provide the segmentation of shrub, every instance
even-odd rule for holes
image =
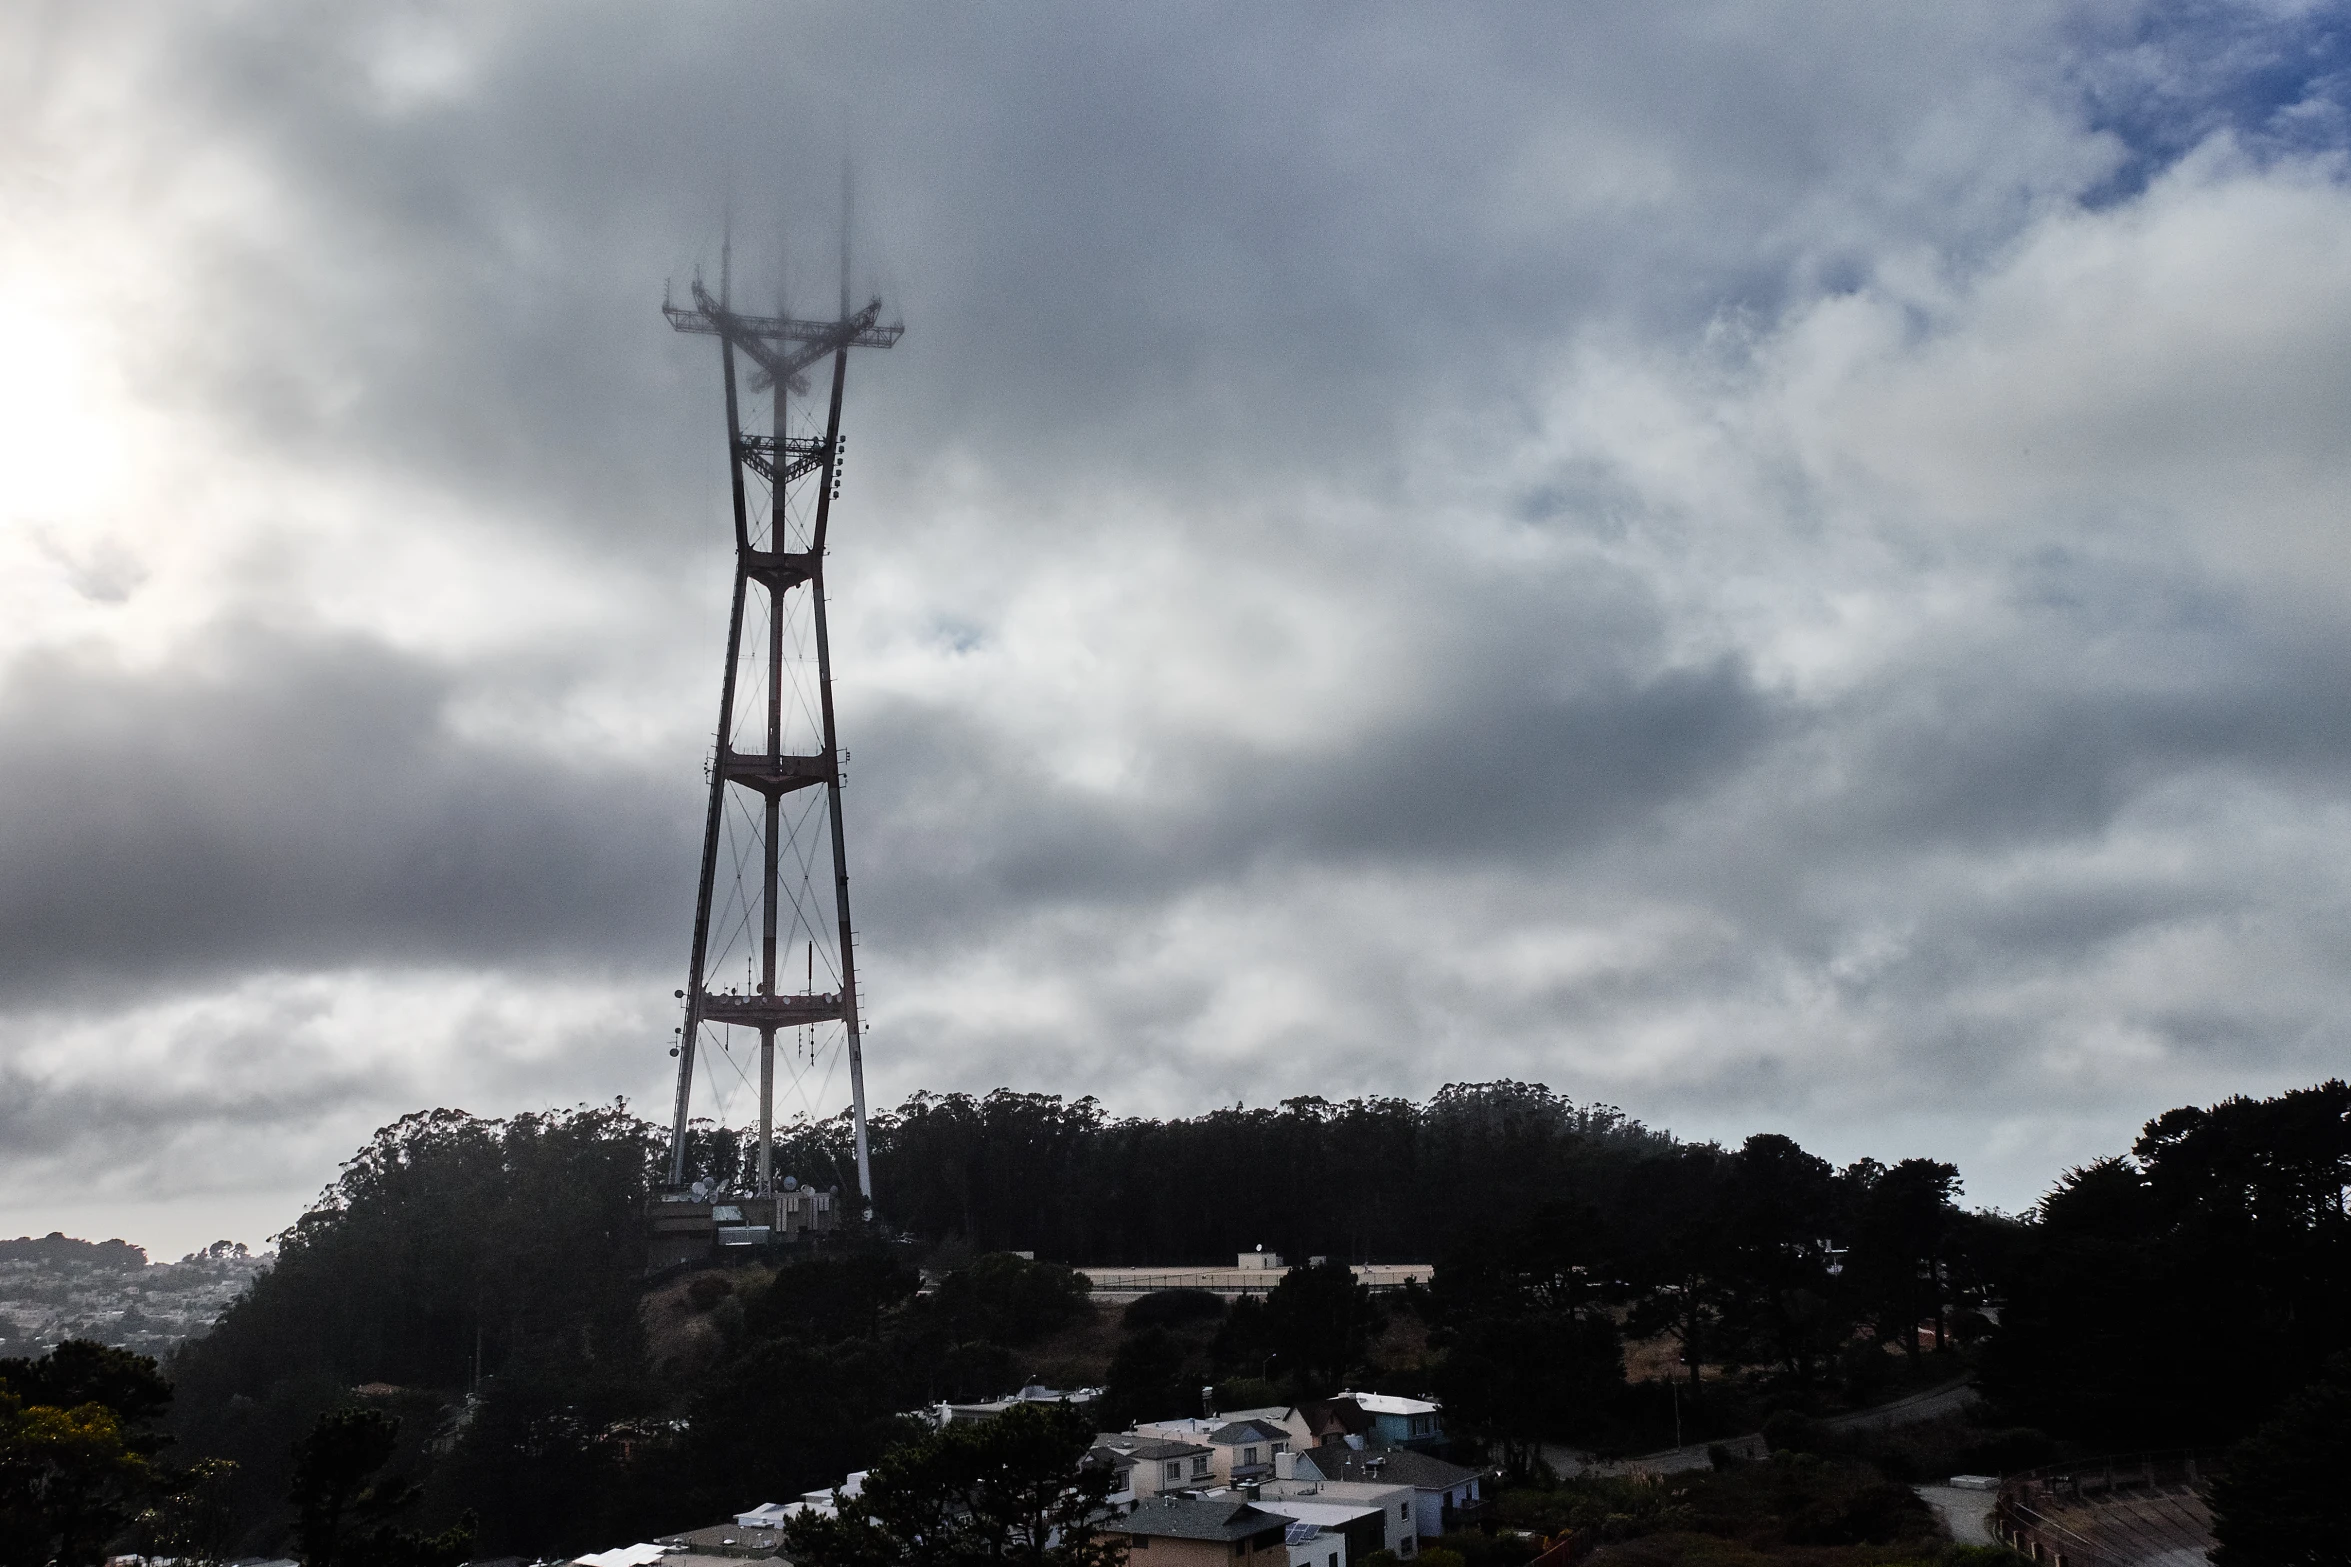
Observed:
[[[1146,1294],[1129,1304],[1123,1312],[1123,1325],[1129,1332],[1154,1327],[1174,1327],[1189,1323],[1221,1321],[1227,1308],[1224,1299],[1210,1291],[1198,1289],[1170,1289]]]

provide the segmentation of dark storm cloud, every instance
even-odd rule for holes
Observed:
[[[2233,776],[2280,790],[2332,797],[2351,773],[2351,643],[2339,638],[2266,638],[2249,626],[2230,637],[2135,638],[2121,657],[2059,653],[2068,639],[2052,626],[2009,647],[1978,647],[1936,669],[1897,668],[1836,719],[1835,730],[1854,748],[1852,782],[1835,803],[1842,833],[1869,836],[1886,852],[1912,853],[2094,838],[2149,794],[2204,773]]]
[[[0,1067],[0,1168],[81,1154],[90,1168],[131,1148],[149,1152],[192,1138],[298,1134],[355,1101],[402,1089],[397,1072],[344,1065],[341,1070],[300,1072],[273,1079],[261,1071],[227,1072],[175,1084],[169,1094],[156,1093],[153,1083],[133,1080],[61,1084]],[[267,1031],[257,1027],[243,1044],[263,1044]]]
[[[875,712],[860,743],[877,784],[853,797],[852,809],[872,824],[868,856],[878,911],[908,930],[956,922],[980,907],[1064,902],[1143,905],[1241,878],[1266,862],[1401,868],[1557,861],[1669,815],[1691,796],[1721,784],[1774,735],[1776,713],[1733,660],[1698,669],[1662,671],[1646,679],[1607,669],[1569,689],[1493,666],[1482,680],[1444,686],[1436,700],[1309,755],[1277,754],[1229,743],[1162,752],[1151,769],[1167,790],[1106,798],[1055,782],[977,723],[935,709]]]
[[[351,634],[224,627],[154,669],[133,669],[103,654],[63,650],[21,655],[0,683],[0,948],[7,951],[6,984],[19,1003],[62,988],[113,1005],[161,986],[219,972],[364,963],[510,962],[551,953],[624,949],[669,937],[689,899],[693,781],[464,738],[448,722],[453,672]]]

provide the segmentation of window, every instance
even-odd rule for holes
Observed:
[[[1150,1543],[1150,1537],[1141,1535],[1129,1536],[1130,1550],[1140,1550],[1148,1547]]]
[[[1407,1519],[1409,1515],[1409,1503],[1399,1503],[1399,1516],[1400,1520]]]
[[[1192,1474],[1195,1478],[1207,1476],[1210,1472],[1210,1460],[1208,1456],[1203,1455],[1192,1458]]]
[[[1277,1440],[1272,1443],[1271,1450],[1274,1454],[1279,1454],[1288,1450],[1288,1445],[1286,1441],[1281,1440]]]
[[[1166,1482],[1172,1483],[1180,1481],[1182,1477],[1182,1466],[1180,1461],[1169,1461],[1163,1464],[1163,1477]]]
[[[1242,1462],[1244,1466],[1253,1466],[1259,1463],[1259,1450],[1255,1445],[1242,1448]]]

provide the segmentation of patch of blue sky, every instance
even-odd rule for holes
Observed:
[[[2106,182],[2084,198],[2093,206],[2129,199],[2192,149],[2225,132],[2250,157],[2304,156],[2351,149],[2351,7],[2341,3],[2299,4],[2268,0],[2174,0],[2145,7],[2123,23],[2106,10],[2080,28],[2071,72],[2092,128],[2115,135],[2128,154]]]

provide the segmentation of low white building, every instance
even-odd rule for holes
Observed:
[[[1253,1487],[1258,1508],[1342,1534],[1347,1542],[1346,1557],[1358,1561],[1381,1548],[1407,1560],[1416,1557],[1418,1533],[1415,1517],[1415,1493],[1411,1487],[1344,1482],[1276,1480]]]
[[[652,1543],[641,1543],[583,1555],[572,1559],[572,1567],[650,1567],[662,1561],[668,1553],[663,1545]]]

